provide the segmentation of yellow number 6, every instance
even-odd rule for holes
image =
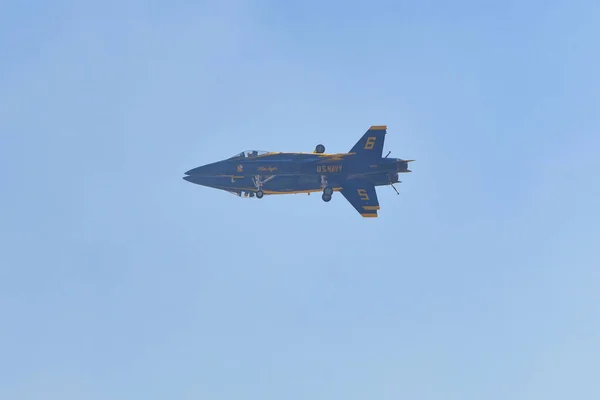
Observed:
[[[368,150],[372,150],[374,147],[376,139],[376,137],[369,137],[366,142],[365,149]]]

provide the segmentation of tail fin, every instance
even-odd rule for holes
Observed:
[[[354,153],[360,157],[376,159],[382,157],[383,148],[384,146],[385,136],[387,132],[387,126],[383,125],[384,126],[371,126],[359,141],[354,146],[350,151],[350,153]]]

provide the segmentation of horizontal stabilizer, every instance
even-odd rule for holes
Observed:
[[[363,217],[368,218],[378,218],[378,211],[380,208],[375,187],[372,183],[359,180],[349,180],[344,185],[340,192]]]

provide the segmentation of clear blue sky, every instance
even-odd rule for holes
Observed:
[[[8,1],[0,4],[0,398],[5,399],[458,399],[591,399],[600,397],[600,182],[600,5],[595,1],[302,1]],[[372,123],[388,125],[386,148],[396,157],[417,159],[396,195],[391,188],[378,189],[382,209],[378,219],[362,219],[340,195],[327,205],[317,195],[242,199],[182,181],[183,171],[245,150],[310,151],[321,142],[332,152],[347,151]]]

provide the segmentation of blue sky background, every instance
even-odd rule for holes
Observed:
[[[0,399],[367,399],[555,399],[600,397],[600,216],[600,160],[600,4],[593,1],[370,1],[315,1],[8,1],[0,7]],[[310,151],[321,142],[332,152],[347,151],[372,124],[388,124],[387,147],[395,157],[417,159],[396,195],[391,188],[379,188],[380,219],[362,219],[340,195],[327,205],[317,195],[242,199],[182,181],[183,171],[245,150]]]

